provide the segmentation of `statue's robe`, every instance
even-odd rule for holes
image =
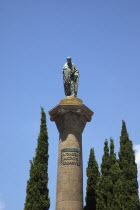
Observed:
[[[76,68],[75,64],[71,63],[70,64],[66,63],[63,68],[63,78],[64,86],[65,94],[66,96],[75,95],[76,97],[78,89],[79,76],[79,72]]]

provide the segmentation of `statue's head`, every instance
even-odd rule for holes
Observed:
[[[67,63],[71,63],[71,57],[67,57],[66,60],[67,58]]]

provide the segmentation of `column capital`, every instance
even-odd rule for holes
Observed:
[[[89,122],[91,121],[91,118],[94,113],[86,106],[82,103],[82,100],[72,96],[67,96],[67,97],[61,100],[59,104],[49,111],[51,121],[55,121],[58,117],[70,112],[72,112],[78,115],[85,117],[86,121]]]

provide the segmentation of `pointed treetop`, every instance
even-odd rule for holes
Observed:
[[[44,109],[41,105],[41,111],[44,111]]]
[[[104,143],[104,154],[102,158],[101,169],[101,171],[102,175],[106,175],[104,176],[108,175],[109,172],[108,171],[110,167],[109,152],[109,150],[107,138]]]
[[[109,157],[109,153],[108,140],[106,139],[104,143],[104,156],[105,156]]]
[[[128,141],[129,143],[129,136],[127,132],[126,124],[124,120],[122,120],[122,126],[120,140],[120,144],[121,144],[125,145]]]
[[[126,135],[127,134],[128,135],[127,131],[126,124],[124,120],[122,120],[122,125],[121,136]]]
[[[43,107],[41,107],[41,118],[40,131],[41,133],[43,130],[47,131],[46,124],[46,114]]]
[[[94,148],[91,148],[90,150],[90,154],[89,159],[92,159],[90,158],[95,157],[94,150]]]
[[[114,141],[111,137],[110,139],[110,155],[113,155],[114,153]]]
[[[96,194],[98,179],[99,181],[100,174],[98,168],[98,164],[96,160],[94,152],[94,148],[91,148],[90,151],[89,159],[88,164],[88,166],[86,170],[87,174],[87,180],[86,197],[86,205],[84,209],[87,210],[91,210],[89,209],[96,210],[96,200],[97,194]]]
[[[97,162],[95,158],[94,148],[91,148],[90,151],[89,159],[88,163],[88,167],[95,167],[95,164],[98,169],[98,165]],[[88,173],[88,172],[87,171],[87,173]]]
[[[98,165],[97,162],[95,158],[94,148],[91,148],[90,151],[89,159],[88,163],[88,167],[91,167],[93,169],[94,166],[95,168],[95,164],[98,169]],[[88,170],[87,168],[87,172],[88,174]]]

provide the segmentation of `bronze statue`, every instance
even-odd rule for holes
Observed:
[[[77,95],[78,88],[79,76],[79,72],[75,65],[75,63],[74,65],[71,61],[71,58],[69,57],[67,57],[67,63],[64,64],[63,71],[63,76],[64,88],[65,94],[66,96],[70,96],[72,95],[76,97]]]

